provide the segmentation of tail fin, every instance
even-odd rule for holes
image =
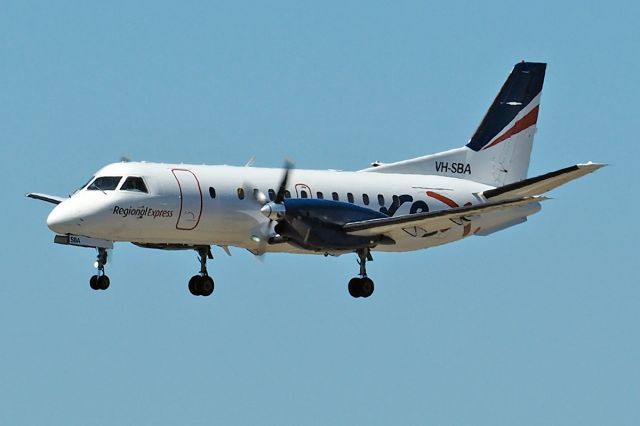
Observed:
[[[546,63],[521,62],[516,65],[499,92],[471,139],[464,147],[440,153],[394,163],[380,165],[364,170],[377,172],[431,174],[464,178],[494,186],[500,186],[526,179],[539,109],[540,99],[546,68]]]
[[[526,179],[538,116],[541,93],[547,64],[523,62],[516,64],[476,131],[467,145],[475,154],[468,155],[471,161],[484,172],[484,176],[480,176],[485,183],[500,186]]]

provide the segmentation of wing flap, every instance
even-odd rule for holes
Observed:
[[[484,204],[473,206],[453,208],[448,210],[444,210],[412,214],[395,217],[381,218],[344,224],[343,228],[349,235],[366,236],[371,236],[380,235],[404,228],[419,226],[428,229],[437,229],[444,228],[454,225],[452,224],[460,225],[470,220],[474,216],[482,214],[521,206],[546,200],[546,197],[527,197],[515,200],[507,200],[493,201]]]
[[[527,179],[483,192],[483,195],[489,200],[494,201],[536,196],[544,193],[573,180],[595,171],[605,166],[606,164],[590,163],[579,164]]]

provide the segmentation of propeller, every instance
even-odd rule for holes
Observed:
[[[284,204],[286,190],[289,179],[290,172],[293,167],[293,163],[287,160],[284,165],[284,173],[280,181],[274,200],[272,201],[263,193],[254,187],[243,185],[246,193],[251,194],[254,200],[260,207],[260,212],[270,220],[266,225],[260,226],[260,235],[254,235],[250,238],[259,244],[256,253],[264,253],[267,244],[271,235],[273,221],[280,221],[284,216],[286,212],[286,208]]]
[[[276,194],[276,197],[274,201],[276,204],[280,204],[284,201],[286,188],[287,186],[290,172],[293,167],[293,163],[287,160],[285,163],[284,168],[285,172],[279,186],[278,191]]]

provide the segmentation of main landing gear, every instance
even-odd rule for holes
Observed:
[[[93,275],[90,279],[90,287],[94,290],[105,290],[109,287],[110,283],[109,277],[104,273],[104,268],[107,263],[107,252],[105,248],[98,248],[98,253],[96,262],[97,266],[97,275]]]
[[[371,279],[367,277],[366,268],[366,261],[373,261],[369,248],[364,248],[356,251],[359,258],[360,272],[360,277],[355,277],[350,280],[348,286],[348,290],[351,296],[355,298],[361,297],[366,298],[372,295],[374,288],[374,283]]]
[[[198,253],[200,264],[200,271],[198,275],[194,275],[189,281],[188,288],[192,295],[199,296],[210,296],[214,290],[214,281],[208,274],[206,266],[207,259],[213,259],[210,247],[208,245],[203,247],[198,247],[196,250]]]

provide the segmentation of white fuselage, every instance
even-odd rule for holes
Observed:
[[[234,246],[245,248],[255,252],[261,247],[255,236],[273,232],[272,223],[260,213],[260,207],[253,195],[254,188],[265,194],[274,194],[284,172],[280,169],[245,167],[145,163],[132,162],[111,164],[100,170],[95,176],[123,177],[114,190],[81,189],[56,207],[48,218],[49,228],[60,234],[71,234],[113,241],[124,241],[136,243],[194,246],[205,245]],[[292,170],[287,188],[291,198],[323,198],[331,201],[337,195],[339,201],[354,204],[393,216],[424,211],[437,211],[458,206],[482,204],[485,200],[480,193],[493,187],[475,182],[457,178],[430,175],[304,170]],[[404,251],[420,249],[451,242],[476,233],[481,229],[495,229],[538,211],[540,207],[536,204],[519,209],[483,215],[473,222],[473,229],[454,226],[418,235],[408,231],[392,245],[379,245],[375,250],[388,251]],[[147,193],[121,189],[126,177],[141,177],[146,185]],[[285,243],[265,246],[261,251],[306,252],[289,244]]]

